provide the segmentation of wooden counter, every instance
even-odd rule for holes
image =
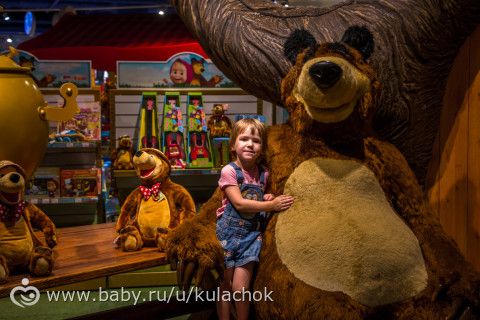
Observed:
[[[6,284],[0,285],[0,297],[8,296],[12,288],[21,285],[21,280],[26,277],[30,280],[30,286],[34,286],[40,290],[109,276],[115,274],[148,268],[166,263],[165,253],[160,253],[157,248],[143,248],[139,251],[133,252],[124,252],[114,247],[113,241],[115,237],[114,223],[102,224],[57,229],[58,245],[54,248],[55,264],[52,274],[47,277],[33,277],[29,274],[11,275]]]

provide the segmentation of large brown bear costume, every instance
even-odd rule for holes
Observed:
[[[345,32],[341,42],[318,44],[306,30],[296,30],[285,44],[285,54],[294,64],[282,82],[282,100],[291,115],[288,124],[271,127],[268,133],[267,159],[270,170],[270,193],[294,195],[296,201],[290,209],[274,215],[267,225],[254,290],[272,290],[272,301],[255,301],[255,312],[259,319],[361,319],[365,318],[388,319],[434,319],[479,317],[480,277],[465,260],[452,240],[447,236],[429,210],[422,191],[405,159],[394,146],[377,138],[371,128],[371,121],[380,85],[367,60],[374,48],[373,36],[366,28],[352,27]],[[220,206],[221,194],[218,190],[202,209],[198,218],[180,228],[172,235],[167,252],[174,262],[181,260],[180,274],[185,288],[195,275],[197,284],[208,287],[206,275],[216,274],[202,272],[211,268],[222,273],[222,251],[215,237],[215,209]]]

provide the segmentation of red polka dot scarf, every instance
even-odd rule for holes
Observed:
[[[140,190],[142,194],[145,201],[147,201],[153,194],[153,198],[156,199],[157,199],[160,192],[160,189],[161,183],[157,183],[150,187],[150,188],[146,186],[140,186]]]

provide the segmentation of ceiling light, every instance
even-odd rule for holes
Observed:
[[[161,10],[157,13],[160,15],[164,15],[166,13],[162,10]]]
[[[12,38],[8,37],[6,40],[7,43],[12,43],[13,42]]]
[[[10,19],[10,18],[7,13],[4,13],[3,16],[5,21],[11,20]]]

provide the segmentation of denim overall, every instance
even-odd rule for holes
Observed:
[[[217,221],[216,228],[216,234],[224,250],[225,268],[242,266],[252,261],[259,261],[259,255],[262,244],[262,227],[265,221],[265,212],[255,213],[239,213],[230,202],[226,206],[224,212]],[[233,162],[229,164],[235,169],[237,181],[243,198],[260,201],[263,201],[264,190],[265,186],[265,171],[260,167],[260,185],[247,184],[242,182],[245,180],[241,169]]]

